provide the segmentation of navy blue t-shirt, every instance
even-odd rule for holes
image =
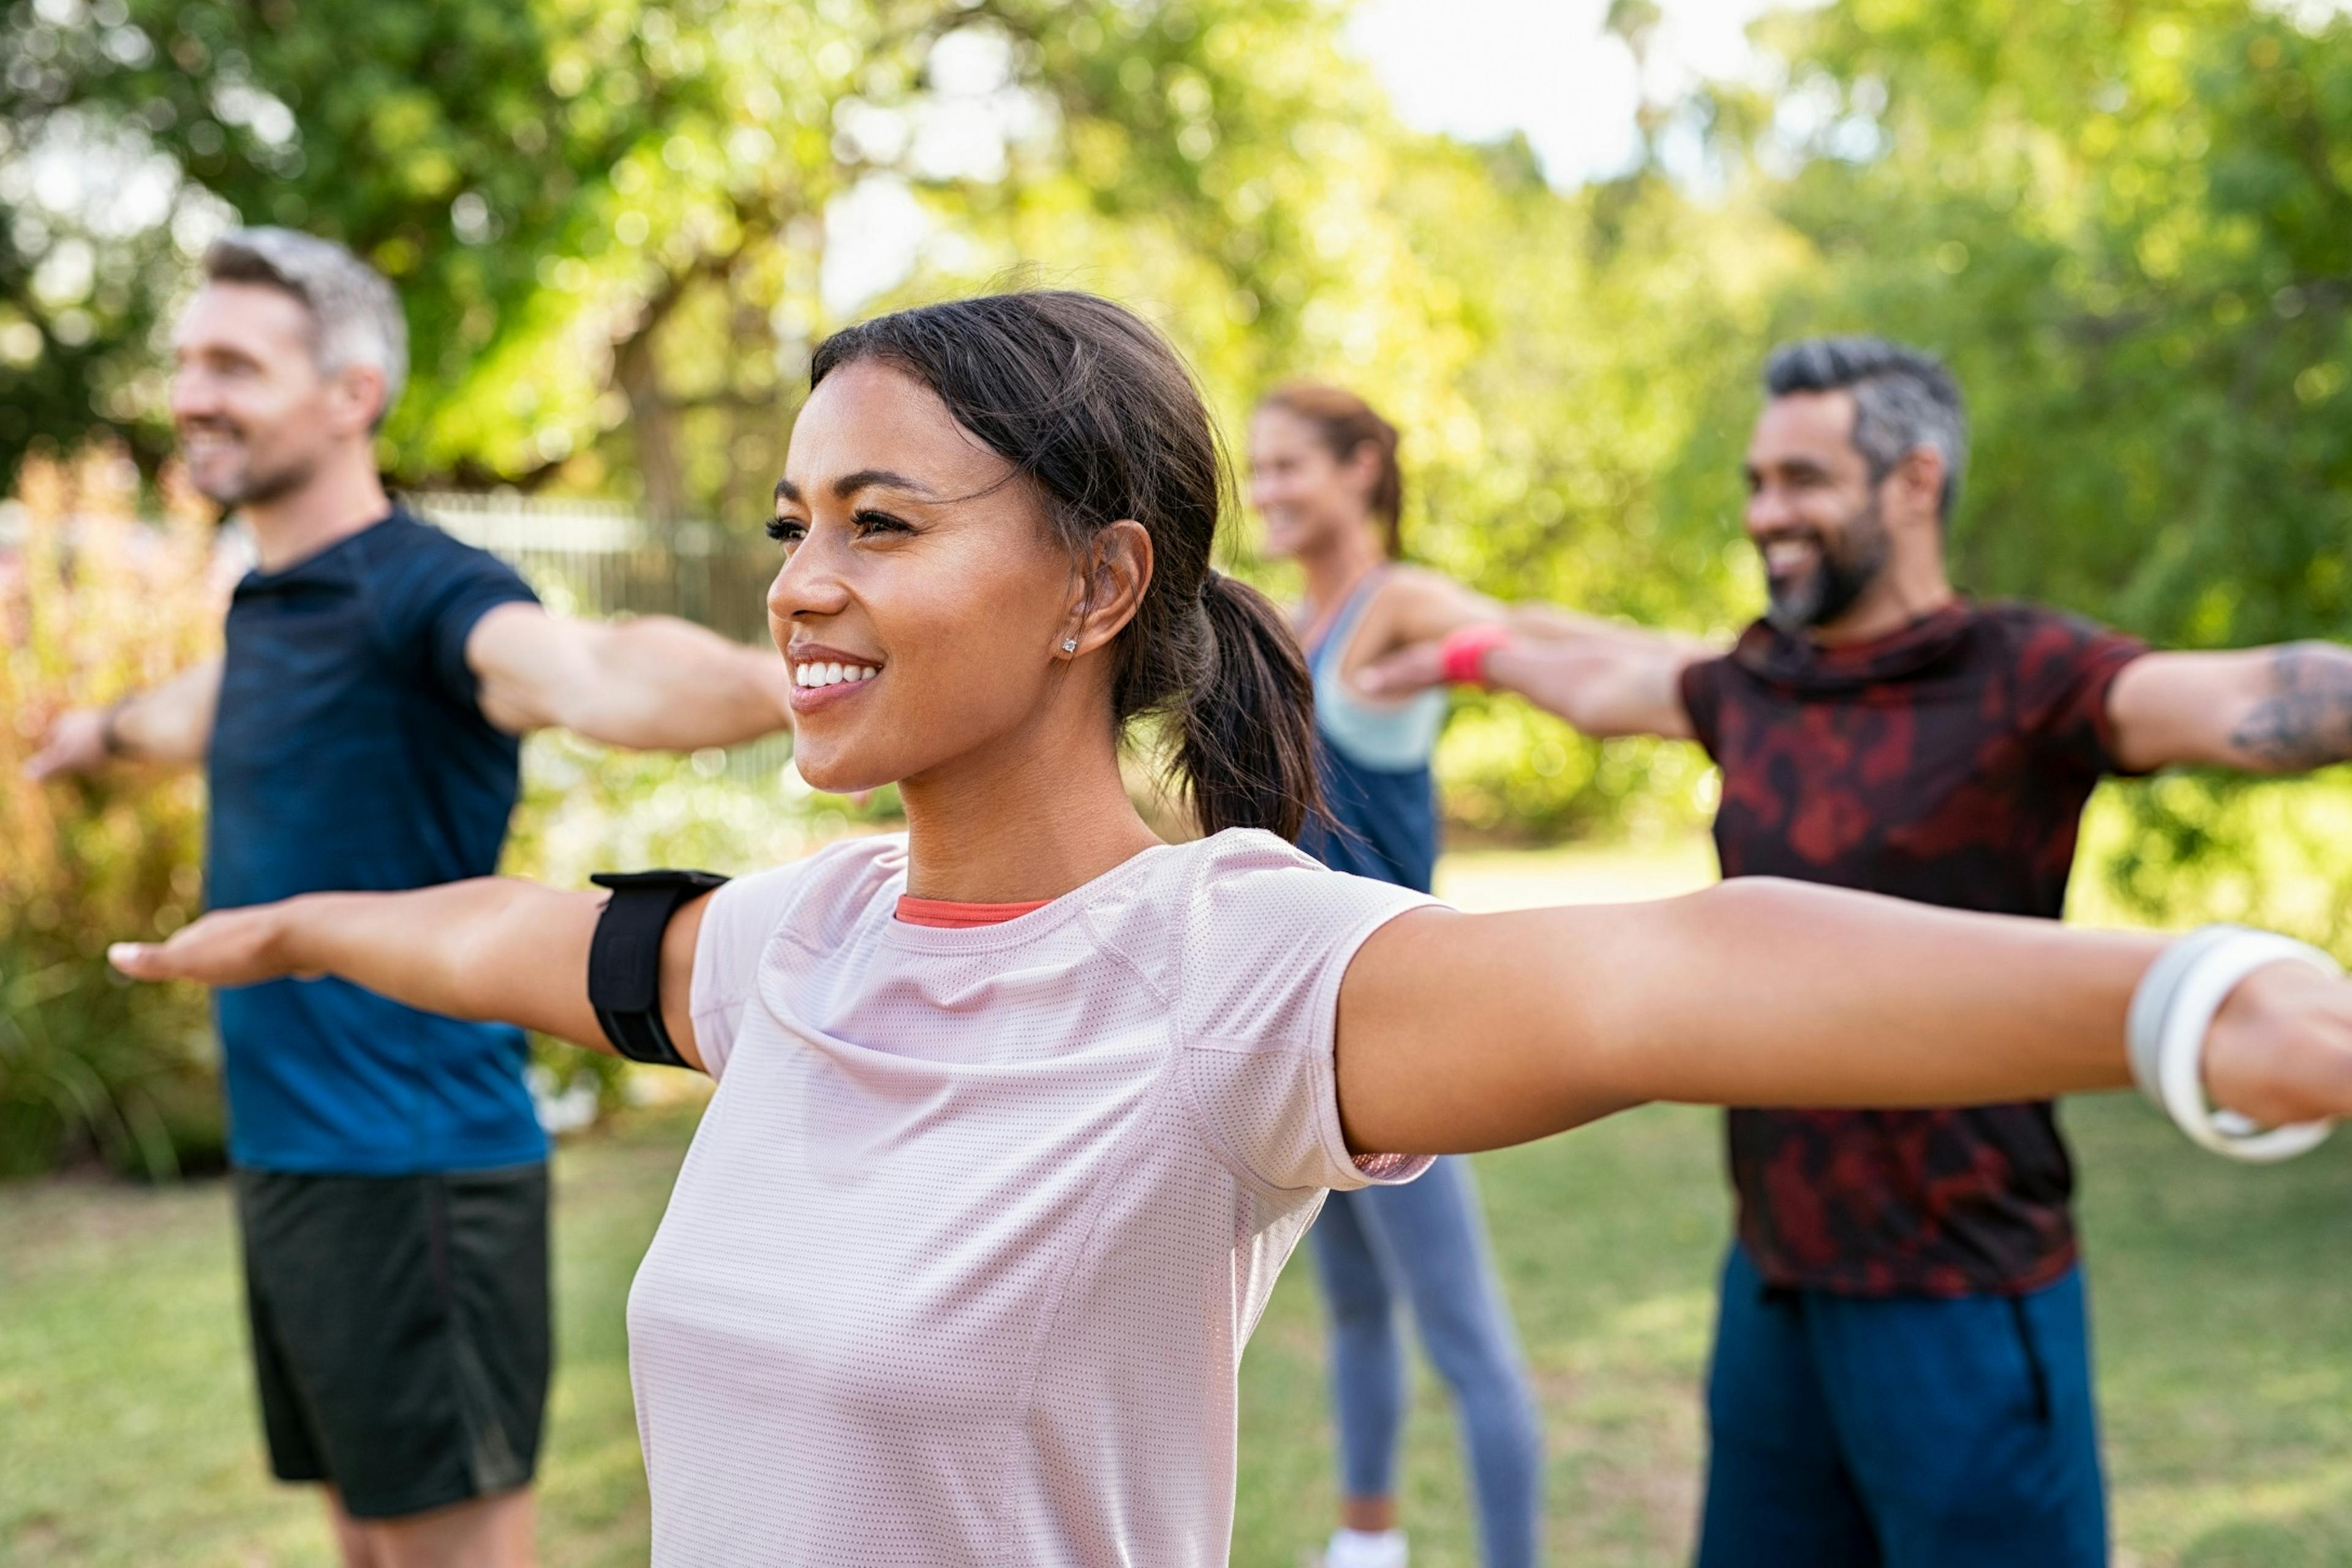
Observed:
[[[250,574],[237,585],[227,616],[224,680],[209,754],[208,900],[214,908],[243,907],[317,890],[406,890],[493,873],[518,791],[519,742],[484,720],[463,649],[469,632],[488,609],[535,596],[506,564],[400,511],[281,572]],[[333,978],[271,983],[217,993],[234,1163],[247,1169],[383,1175],[524,1163],[544,1159],[547,1147],[522,1076],[526,1044],[518,1029],[435,1017]]]

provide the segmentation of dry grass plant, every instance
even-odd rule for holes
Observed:
[[[131,988],[103,963],[108,941],[166,932],[193,917],[201,900],[202,782],[195,774],[125,766],[93,778],[33,783],[23,769],[58,712],[103,703],[161,680],[215,650],[231,574],[221,566],[213,510],[173,472],[147,494],[137,469],[120,449],[99,445],[68,458],[39,456],[24,464],[15,500],[0,514],[0,1174],[92,1159],[155,1178],[220,1158],[221,1134],[211,1038],[200,1000],[179,988]],[[141,515],[151,498],[161,521]]]

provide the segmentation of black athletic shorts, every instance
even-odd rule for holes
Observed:
[[[275,1476],[285,1481],[331,1481],[352,1517],[388,1518],[424,1511],[526,1485],[533,1475],[551,1366],[547,1168],[533,1166],[385,1177],[238,1171],[236,1183],[261,1409]]]

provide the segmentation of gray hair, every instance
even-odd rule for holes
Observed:
[[[407,328],[397,296],[384,276],[337,242],[281,227],[267,226],[236,229],[209,245],[201,262],[207,281],[259,285],[278,289],[300,301],[313,321],[312,353],[319,368],[329,374],[355,364],[377,369],[384,379],[384,395],[374,421],[379,426],[401,396],[408,369]]]
[[[1872,336],[1807,339],[1780,346],[1769,357],[1764,380],[1769,396],[1849,390],[1856,405],[1852,442],[1869,465],[1874,485],[1911,451],[1923,447],[1936,450],[1943,458],[1944,475],[1938,507],[1938,521],[1948,521],[1956,504],[1967,458],[1967,417],[1963,395],[1947,367],[1933,355]]]

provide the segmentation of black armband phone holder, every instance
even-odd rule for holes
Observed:
[[[613,890],[593,934],[588,968],[588,997],[608,1040],[623,1058],[658,1065],[687,1067],[663,1023],[660,994],[661,954],[665,930],[679,906],[726,883],[728,878],[703,871],[666,869],[625,874],[600,873],[590,876],[592,883]]]

